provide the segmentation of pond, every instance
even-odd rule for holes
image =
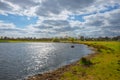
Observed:
[[[86,45],[80,44],[62,43],[0,43],[0,80],[21,80],[30,75],[34,75],[39,73],[43,73],[47,71],[53,70],[65,65],[69,64],[92,52]],[[74,48],[71,48],[71,45],[74,45]]]

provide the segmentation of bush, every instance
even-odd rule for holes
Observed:
[[[92,65],[92,62],[84,57],[82,57],[81,60],[82,64],[86,66],[88,66]]]
[[[55,38],[51,41],[54,42],[60,42],[60,40],[56,38]]]

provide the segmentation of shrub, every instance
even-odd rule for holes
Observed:
[[[55,38],[51,41],[54,42],[59,42],[61,41],[57,38]]]
[[[81,60],[82,64],[86,66],[88,66],[92,65],[92,62],[84,57],[82,57]]]

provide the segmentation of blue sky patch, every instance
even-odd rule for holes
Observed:
[[[93,12],[93,13],[84,14],[78,15],[69,15],[68,20],[78,21],[83,22],[85,22],[84,17],[87,16],[97,14],[97,12]],[[111,11],[116,9],[120,9],[120,5],[116,3],[114,6],[108,5],[110,6],[104,6],[107,8],[98,12],[103,13]]]
[[[4,22],[8,23],[12,23],[16,25],[16,26],[20,28],[24,28],[26,26],[31,24],[35,24],[37,22],[38,18],[39,17],[34,17],[22,16],[10,14],[6,15],[8,16],[4,15],[1,15],[0,13],[0,20],[2,20]]]
[[[85,16],[81,15],[69,15],[68,20],[71,20],[83,22],[85,21],[83,17]]]
[[[109,6],[111,5],[107,6],[104,6],[107,8],[105,10],[101,10],[100,13],[104,13],[110,11],[117,9],[120,9],[120,5],[116,3],[114,6]]]
[[[68,20],[78,21],[82,22],[86,22],[85,21],[84,17],[87,16],[92,15],[97,13],[98,12],[95,12],[86,14],[76,15],[69,15]]]

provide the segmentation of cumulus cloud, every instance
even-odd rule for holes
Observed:
[[[1,21],[0,22],[0,28],[15,28],[15,25],[12,23],[5,23]]]
[[[44,20],[43,23],[48,25],[57,26],[62,26],[60,27],[64,26],[68,26],[69,24],[70,23],[66,20]]]
[[[0,36],[12,36],[12,35],[18,36],[19,37],[19,36],[22,36],[24,33],[27,33],[24,29],[17,28],[13,23],[5,23],[5,22],[0,21]],[[20,35],[18,36],[18,35]]]
[[[93,28],[88,30],[92,32],[89,33],[94,35],[95,36],[99,36],[97,35],[102,36],[111,36],[120,35],[120,22],[119,24],[120,17],[118,16],[120,13],[120,9],[113,11],[110,12],[97,14],[84,17],[86,18],[86,23],[85,21],[84,26],[87,26],[87,28],[90,28],[88,27]]]
[[[11,10],[13,8],[11,6],[6,3],[4,3],[4,2],[0,0],[0,10]]]
[[[55,32],[59,34],[60,33],[66,32],[73,31],[77,29],[79,29],[79,27],[75,26],[77,27],[72,27],[69,22],[70,21],[64,20],[45,20],[41,23],[43,24],[39,24],[32,27],[34,28],[38,28],[36,29],[41,30],[43,29],[44,30],[45,29],[50,32],[51,31],[55,33]],[[39,32],[38,30],[37,32]],[[40,32],[41,32],[42,31],[40,31]],[[46,32],[46,31],[45,30],[45,32]]]
[[[36,9],[39,4],[39,2],[35,2],[34,0],[22,0],[24,1],[16,0],[0,0],[0,13],[4,15],[11,14],[13,14],[17,15],[15,14],[20,15],[21,15],[25,16],[23,15],[28,16],[35,16],[36,12],[35,14]]]
[[[120,8],[119,10],[112,12],[109,14],[110,16],[108,19],[109,25],[114,26],[119,26],[120,25],[120,21],[119,23],[120,19],[120,15],[119,17],[120,13]],[[119,27],[119,28],[120,28],[120,27]]]
[[[29,8],[37,5],[40,4],[33,1],[35,0],[22,0],[24,1],[18,0],[8,0],[8,2],[12,2],[11,3],[19,6],[23,8]]]
[[[27,25],[25,28],[21,29],[17,26],[12,23],[8,23],[0,22],[0,34],[2,33],[9,34],[9,32],[16,32],[16,34],[21,33],[21,34],[26,32],[26,35],[29,36],[43,36],[43,35],[47,37],[49,36],[62,35],[68,33],[68,35],[74,36],[74,35],[93,36],[112,36],[119,35],[120,33],[120,15],[119,17],[120,11],[120,0],[96,0],[51,0],[22,0],[24,1],[18,0],[0,0],[0,14],[13,14],[17,15],[28,16],[28,18],[34,16],[38,17],[38,21],[35,23],[37,24]],[[69,18],[72,14],[74,19],[72,19],[70,20]],[[81,16],[76,16],[80,18],[76,20],[75,15],[79,15]],[[83,22],[80,21],[83,20]]]
[[[57,15],[61,13],[62,11],[66,10],[71,12],[72,11],[74,13],[78,12],[84,8],[85,8],[91,5],[94,1],[95,0],[55,0],[49,1],[51,0],[47,0],[43,2],[42,1],[41,6],[39,6],[36,12],[37,15],[42,16],[50,16],[50,14],[57,14]]]

